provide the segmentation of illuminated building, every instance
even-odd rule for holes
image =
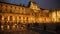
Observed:
[[[0,13],[1,11],[0,16],[1,20],[0,21],[3,22],[8,22],[6,23],[11,22],[16,22],[19,23],[17,22],[24,23],[30,23],[35,22],[35,18],[34,11],[31,9],[23,6],[19,6],[6,3],[0,3]]]
[[[52,12],[50,14],[52,18],[52,21],[55,22],[60,22],[60,10],[59,9],[57,10],[52,10]]]
[[[9,22],[12,23],[13,22],[26,24],[25,23],[34,23],[37,22],[37,23],[50,23],[50,22],[55,22],[56,21],[56,16],[54,12],[56,11],[52,12],[52,13],[49,13],[49,10],[42,10],[37,6],[37,4],[33,2],[30,2],[30,6],[29,7],[21,6],[21,5],[9,4],[9,3],[4,3],[2,2],[0,3],[0,22],[2,22],[2,23],[7,22],[7,23]],[[57,17],[58,18],[57,21],[59,21],[60,20],[60,18],[59,18],[60,16],[59,16],[60,12],[57,13],[58,16]],[[54,15],[53,14],[54,14]],[[54,19],[54,20],[53,20]],[[58,19],[59,19],[59,20]]]
[[[41,25],[39,26],[42,31],[44,29],[44,26],[46,26],[46,30],[49,30],[49,27],[51,30],[55,30],[56,28],[55,24],[51,24],[51,23],[57,23],[57,22],[60,22],[60,11],[59,10],[42,10],[41,8],[38,7],[38,5],[35,3],[34,2],[30,2],[28,7],[26,7],[21,5],[9,4],[9,3],[4,3],[4,2],[2,2],[0,3],[0,24],[2,25],[0,26],[0,30],[4,31],[7,30],[7,31],[10,30],[10,31],[16,31],[19,30],[20,31],[20,30],[26,30],[27,27],[26,26],[25,24],[31,24],[31,23],[34,24],[34,23],[39,23]],[[32,25],[31,25],[31,28],[32,28]],[[47,23],[46,25],[45,23]],[[49,25],[48,23],[50,23]],[[45,24],[45,25],[44,24]],[[29,28],[29,27],[28,28]]]

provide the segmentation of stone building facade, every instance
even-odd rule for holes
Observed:
[[[15,5],[15,4],[4,3],[2,2],[0,3],[0,22],[7,22],[8,23],[8,22],[17,22],[17,23],[35,23],[36,21],[37,23],[50,23],[50,22],[55,22],[55,18],[53,17],[54,16],[53,14],[53,12],[51,13],[51,12],[49,12],[49,10],[42,10],[39,8],[36,3],[33,2],[30,2],[30,7],[21,6],[21,5]],[[58,14],[59,14],[59,11]],[[53,15],[53,16],[52,15]],[[56,17],[56,16],[55,16]],[[54,19],[54,20],[53,20]],[[59,20],[58,21],[59,21]]]

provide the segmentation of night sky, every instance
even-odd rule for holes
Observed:
[[[55,9],[60,9],[60,0],[34,0],[34,2],[36,2],[39,7],[43,9],[50,9],[48,10]],[[30,1],[31,0],[0,0],[1,2],[5,2],[18,5],[22,4],[23,5],[28,6],[28,5]]]

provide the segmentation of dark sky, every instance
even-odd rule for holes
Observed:
[[[0,0],[0,1],[9,3],[18,5],[22,4],[26,6],[29,4],[27,3],[31,0]]]
[[[48,10],[55,9],[60,9],[60,0],[34,0],[34,2],[36,2],[39,7],[43,9],[50,9]],[[8,3],[20,5],[21,4],[27,6],[28,6],[30,0],[0,0],[2,2],[7,2]]]
[[[55,9],[60,9],[60,0],[38,0],[37,4],[38,4],[40,8],[52,10]]]

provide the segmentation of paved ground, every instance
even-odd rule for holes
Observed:
[[[29,31],[27,30],[23,31],[15,31],[9,32],[5,31],[1,31],[0,34],[40,34],[40,33],[32,31],[32,30]]]

